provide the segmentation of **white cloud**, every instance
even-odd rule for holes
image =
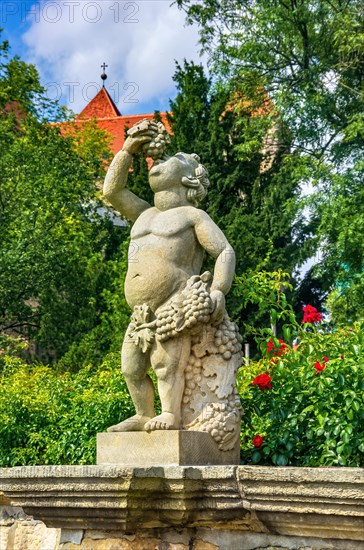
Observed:
[[[116,101],[122,113],[143,112],[143,106],[149,110],[168,108],[168,98],[175,94],[172,78],[175,68],[175,59],[180,62],[185,58],[199,63],[198,46],[198,33],[196,27],[186,27],[184,13],[170,5],[170,0],[141,0],[131,1],[99,0],[95,1],[81,0],[41,0],[32,6],[28,19],[31,24],[23,38],[28,50],[28,60],[36,65],[40,71],[43,84],[53,83],[49,90],[49,95],[63,94],[62,100],[76,112],[80,111],[96,92],[95,82],[100,87],[101,64],[105,61],[108,65],[107,88]],[[125,101],[131,99],[137,99],[139,103]]]

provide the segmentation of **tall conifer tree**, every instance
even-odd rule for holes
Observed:
[[[203,68],[185,61],[183,66],[178,65],[174,79],[179,93],[171,105],[173,115],[170,120],[174,138],[173,148],[197,153],[208,170],[211,184],[204,207],[225,233],[236,251],[237,259],[237,275],[250,270],[261,270],[273,271],[280,268],[291,273],[305,258],[305,245],[307,230],[299,213],[296,200],[299,189],[295,171],[299,158],[290,154],[287,144],[288,135],[283,136],[284,128],[280,123],[278,115],[264,93],[257,94],[258,98],[255,102],[247,101],[234,90],[233,84],[214,86],[204,73]],[[231,300],[236,319],[245,320],[247,314],[244,310],[241,301],[232,294]]]

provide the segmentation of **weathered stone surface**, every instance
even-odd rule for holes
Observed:
[[[7,505],[0,505],[0,526],[11,526],[17,519],[21,520],[30,519],[26,515],[21,507],[16,507],[10,506],[10,501],[11,500],[7,499]]]
[[[14,507],[10,506],[10,499],[5,498],[3,494],[0,503],[0,550],[9,550],[8,542],[9,540],[9,534],[12,527],[19,519],[21,521],[30,519],[24,512],[21,507]]]
[[[84,531],[82,530],[61,529],[61,533],[60,538],[60,543],[73,543],[77,545],[79,545],[80,544],[82,540],[84,535]]]
[[[61,466],[37,467],[20,467],[0,471],[0,485],[13,501],[23,507],[27,513],[33,514],[50,526],[72,529],[127,529],[137,527],[165,527],[191,525],[198,521],[208,525],[217,521],[227,521],[231,519],[245,523],[245,516],[251,516],[243,507],[237,484],[235,466],[187,467],[170,467],[136,468],[105,466]]]
[[[136,538],[132,543],[125,539],[118,539],[106,537],[106,538],[98,540],[86,538],[82,541],[81,545],[77,545],[69,543],[60,546],[60,550],[154,550],[159,547],[160,539],[155,538],[143,539]]]
[[[359,535],[359,540],[364,539],[364,521],[363,512],[364,500],[363,485],[364,481],[363,470],[358,468],[275,468],[271,469],[259,467],[255,468],[240,466],[237,471],[240,489],[244,501],[245,507],[255,511],[258,519],[267,527],[268,531],[286,535],[297,535],[297,525],[301,536],[318,536],[326,538],[332,538],[334,532],[338,538],[356,539]],[[340,524],[336,525],[340,516]]]
[[[340,540],[282,536],[269,534],[257,534],[244,531],[212,529],[190,529],[185,531],[185,542],[175,542],[174,537],[176,531],[166,530],[153,530],[153,536],[144,531],[140,531],[131,538],[124,535],[112,536],[108,532],[99,533],[100,537],[97,544],[87,531],[81,545],[61,545],[60,550],[116,550],[121,548],[125,550],[232,550],[238,549],[243,550],[361,550],[364,545],[359,542],[344,541]]]
[[[220,549],[225,550],[237,549],[242,550],[321,550],[327,549],[334,550],[361,550],[364,546],[364,542],[356,541],[307,537],[278,535],[270,533],[263,534],[259,533],[244,532],[237,530],[226,530],[201,528],[197,530],[195,536],[196,540],[201,540],[205,543],[214,544]],[[299,526],[296,531],[299,533]]]
[[[184,535],[171,541],[161,538],[167,543],[187,545],[196,539],[228,549],[244,540],[246,544],[253,532],[270,545],[272,536],[278,536],[277,547],[292,548],[286,543],[300,536],[300,541],[293,548],[316,547],[311,541],[319,540],[322,548],[352,548],[359,549],[364,540],[364,470],[356,468],[274,468],[243,466],[213,466],[132,468],[117,466],[49,466],[45,467],[20,467],[0,470],[0,489],[15,504],[24,508],[25,512],[45,522],[48,526],[86,531],[84,539],[100,540],[97,533],[105,531],[132,543],[126,536],[159,532],[175,529],[197,530],[200,536]],[[246,549],[264,547],[260,539]]]
[[[180,430],[167,430],[169,431],[145,432],[136,432],[102,433],[97,434],[97,465],[114,464],[138,467],[147,467],[165,465],[210,465],[239,464],[240,450],[237,445],[232,451],[220,451],[209,433]]]
[[[10,503],[9,499],[5,497],[3,493],[0,493],[0,506],[3,506],[10,505]]]
[[[44,538],[40,547],[49,550],[169,550],[264,550],[359,550],[364,547],[364,543],[357,541],[290,536],[283,536],[271,534],[252,533],[231,528],[221,529],[218,524],[217,528],[161,529],[139,529],[133,535],[115,531],[77,531],[83,535],[72,542],[65,542],[61,535],[60,541],[53,546],[55,541],[53,537],[54,529],[43,531]],[[39,542],[39,522],[31,522],[26,519],[23,526],[19,520],[13,527],[14,535],[11,541],[0,538],[0,549],[5,550],[34,550]],[[24,529],[26,525],[26,536],[24,536]],[[64,538],[70,538],[68,533]]]
[[[42,522],[31,520],[17,520],[10,528],[7,535],[6,546],[5,545],[6,550],[57,550],[59,546],[60,529],[48,529]]]
[[[198,540],[195,540],[193,546],[193,550],[219,550],[220,547],[214,544],[210,543],[207,542],[200,539],[196,539]]]

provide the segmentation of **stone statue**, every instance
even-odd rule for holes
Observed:
[[[104,196],[120,213],[132,222],[129,262],[125,283],[125,297],[133,312],[122,346],[122,370],[136,410],[136,415],[108,429],[108,431],[143,431],[174,429],[196,430],[209,432],[221,450],[231,450],[239,438],[240,428],[241,405],[235,385],[236,372],[241,364],[241,340],[236,325],[230,321],[225,309],[225,296],[231,287],[235,265],[235,254],[223,233],[206,213],[198,207],[199,201],[205,197],[209,183],[207,172],[196,154],[178,153],[169,158],[164,151],[170,138],[162,123],[143,120],[130,129],[122,150],[116,155],[108,171],[104,185]],[[155,161],[149,172],[149,184],[154,193],[154,207],[126,188],[128,175],[134,154],[141,152]],[[157,378],[162,410],[160,415],[154,416],[154,385],[147,373],[152,367]],[[205,252],[215,259],[214,273],[200,273]]]

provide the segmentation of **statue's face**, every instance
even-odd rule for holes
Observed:
[[[181,185],[182,178],[185,176],[190,177],[194,176],[198,163],[191,155],[181,152],[165,160],[156,160],[149,172],[149,184],[154,192],[170,189],[170,188]]]

